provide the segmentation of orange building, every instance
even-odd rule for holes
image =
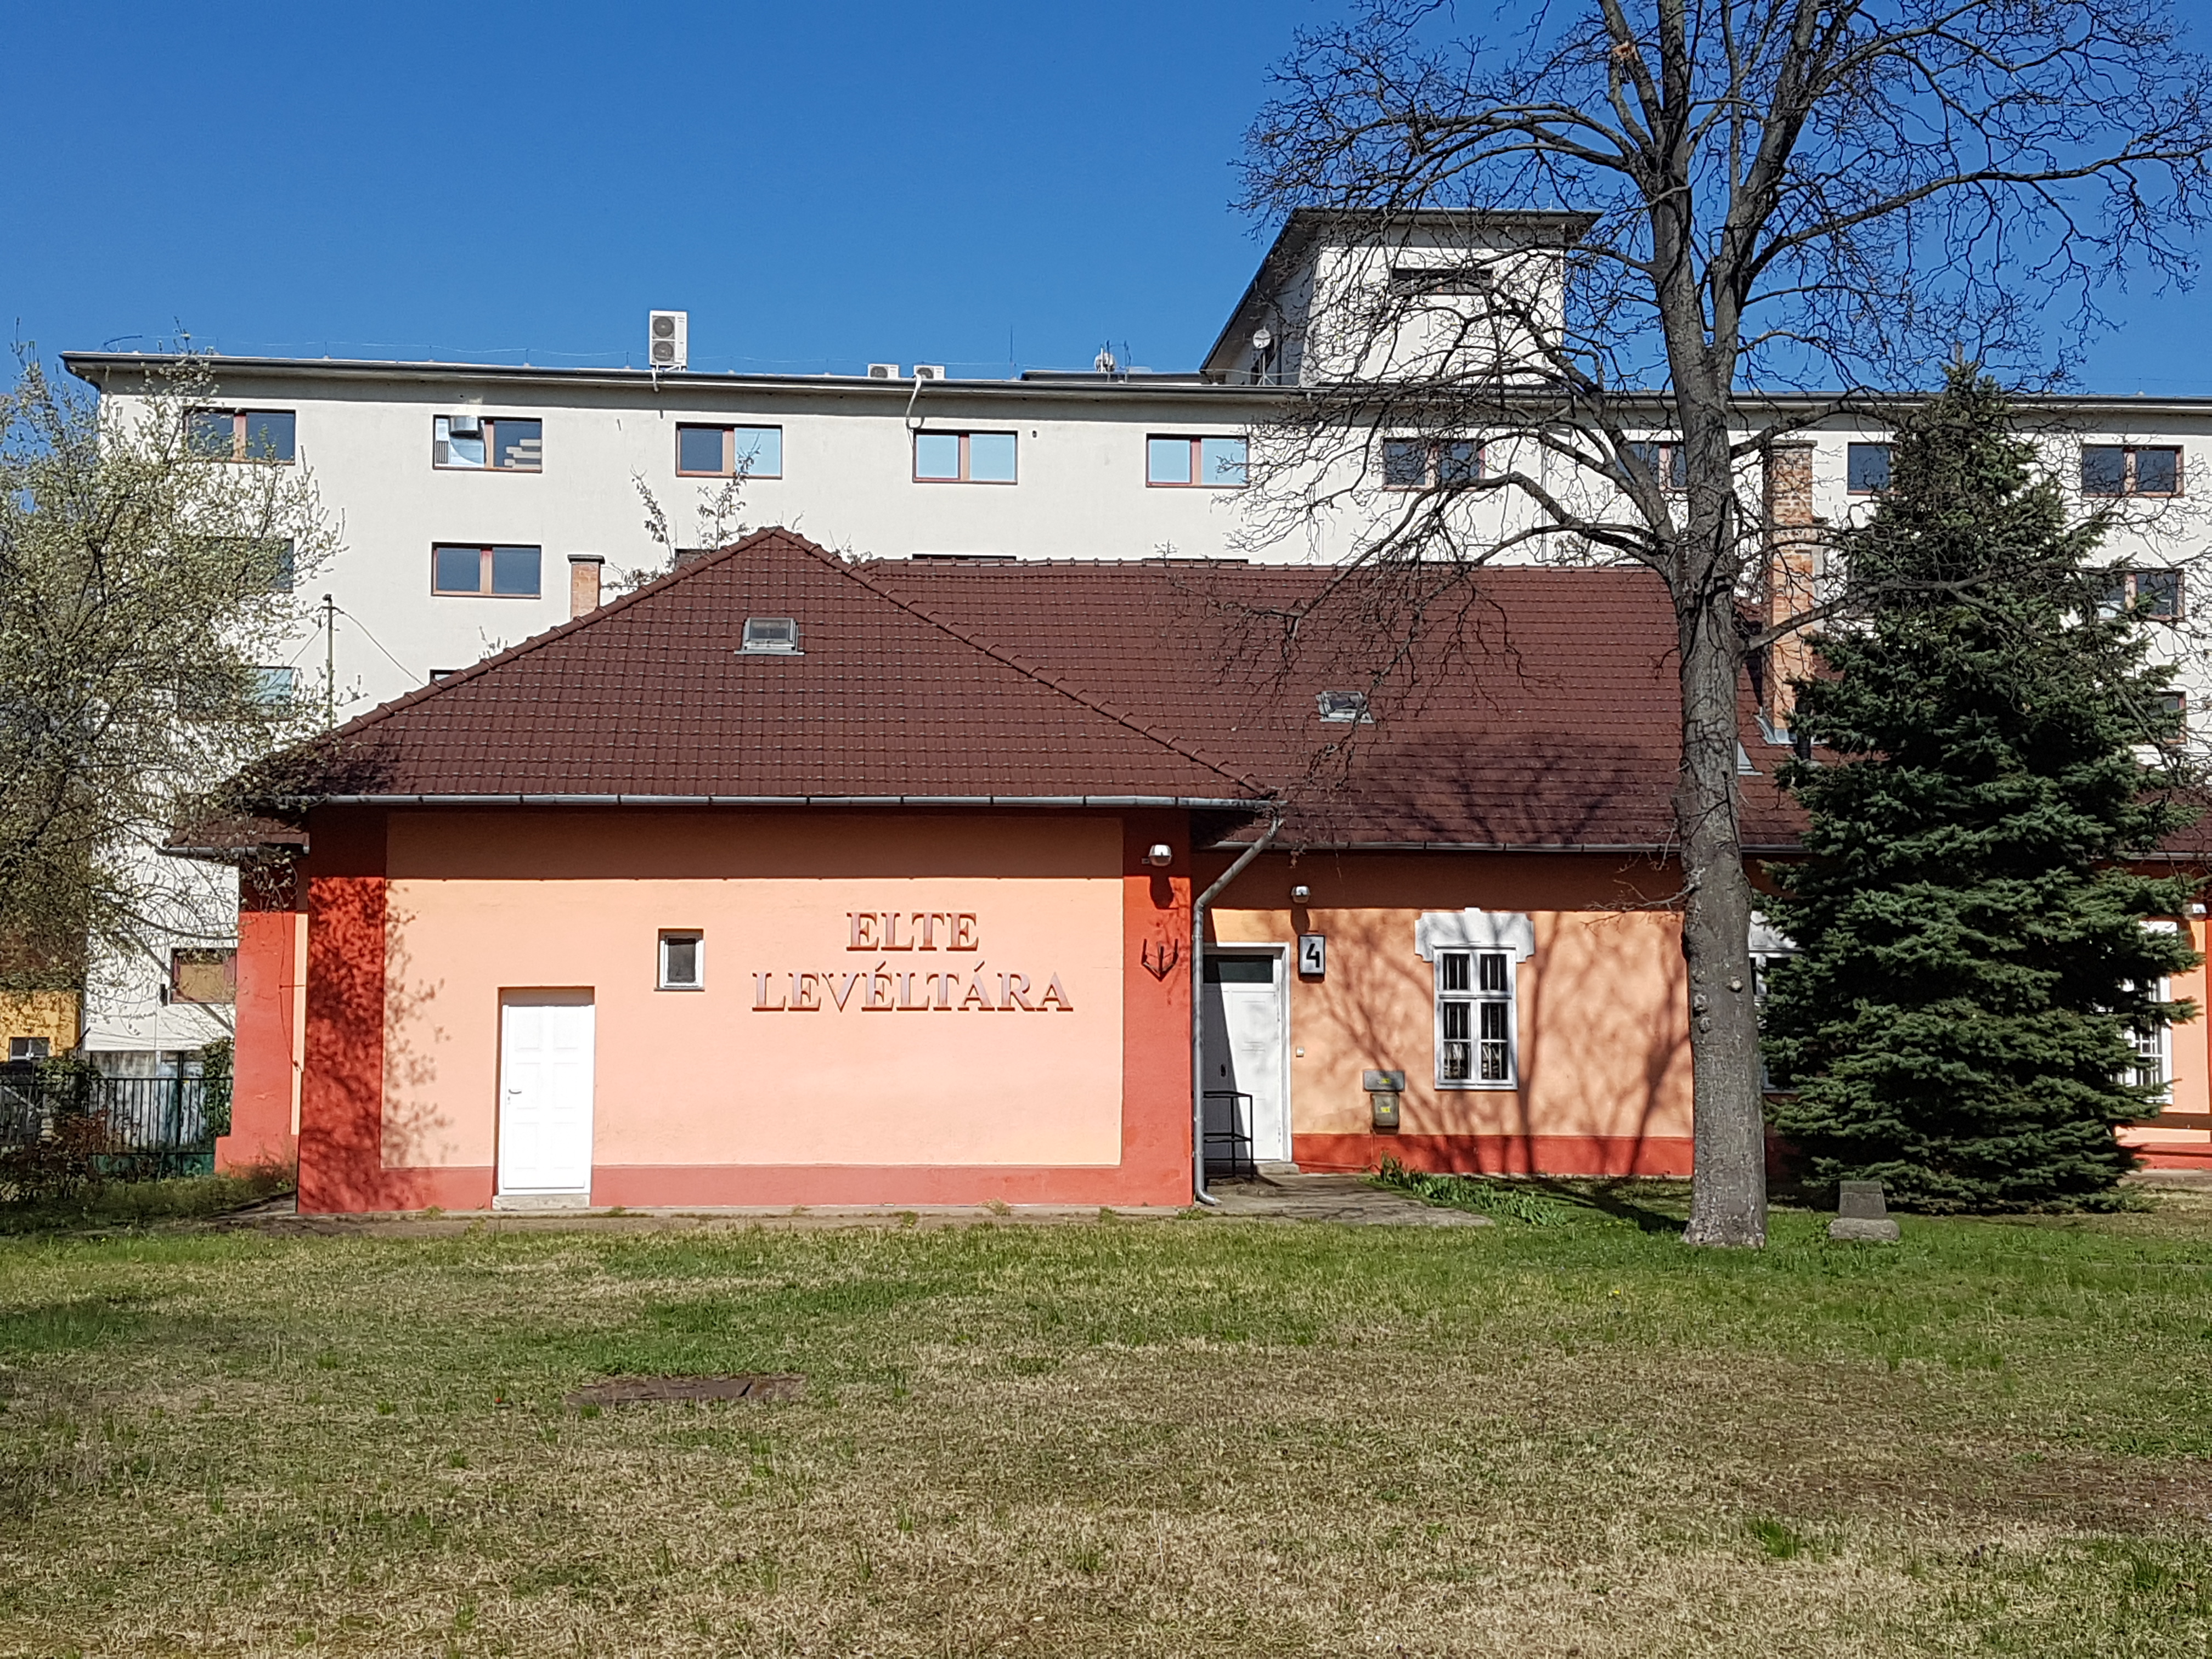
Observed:
[[[231,1164],[297,1154],[304,1209],[564,1204],[1182,1203],[1201,1163],[1364,1169],[1388,1153],[1415,1166],[1580,1174],[1687,1171],[1691,1094],[1669,812],[1676,739],[1672,614],[1656,580],[1622,570],[1498,569],[1476,579],[1165,562],[1073,566],[848,562],[769,531],[344,727],[301,822],[261,830],[265,855],[246,882]],[[1787,854],[1794,838],[1748,696],[1741,808],[1748,856]],[[2197,1130],[2161,1135],[2174,1156],[2212,1156]]]

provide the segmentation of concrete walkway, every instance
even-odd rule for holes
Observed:
[[[1491,1218],[1464,1211],[1430,1206],[1402,1192],[1374,1186],[1362,1175],[1267,1171],[1258,1180],[1215,1182],[1210,1188],[1224,1216],[1403,1226],[1456,1227],[1492,1225]]]
[[[714,1227],[765,1225],[782,1229],[862,1227],[932,1228],[998,1224],[1029,1224],[1170,1218],[1318,1221],[1352,1224],[1445,1227],[1489,1226],[1488,1218],[1426,1205],[1401,1193],[1374,1187],[1358,1175],[1269,1172],[1256,1180],[1216,1183],[1212,1189],[1218,1207],[1117,1207],[1109,1210],[1062,1206],[818,1206],[783,1208],[703,1206],[609,1210],[568,1208],[404,1212],[340,1215],[301,1215],[289,1195],[251,1206],[203,1224],[283,1236],[453,1237],[465,1233],[660,1232]]]

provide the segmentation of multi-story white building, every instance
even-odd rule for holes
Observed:
[[[1516,324],[1559,315],[1562,248],[1583,226],[1575,216],[1400,216],[1386,228],[1351,216],[1294,215],[1204,362],[1191,372],[1032,372],[1013,380],[951,380],[929,365],[874,364],[865,375],[705,374],[683,368],[682,313],[656,313],[653,368],[580,370],[447,363],[252,358],[213,360],[216,392],[195,422],[214,454],[311,468],[343,547],[307,593],[331,596],[325,619],[274,672],[347,717],[562,622],[599,602],[602,577],[665,567],[671,552],[776,523],[840,551],[880,557],[1338,559],[1358,551],[1413,487],[1487,465],[1479,433],[1453,443],[1376,434],[1331,460],[1319,511],[1285,515],[1281,487],[1246,487],[1260,457],[1248,447],[1322,379],[1389,380],[1422,362],[1434,332],[1500,283],[1515,290]],[[2055,473],[2091,502],[2118,501],[2130,525],[2112,547],[2124,589],[2172,625],[2171,651],[2188,660],[2185,570],[2202,544],[2191,492],[2212,493],[2212,399],[2024,399]],[[1867,418],[1829,411],[1798,436],[1794,461],[1764,483],[1775,521],[1813,527],[1847,523],[1887,477],[1883,430]],[[88,1047],[111,1051],[168,1048],[177,973],[149,965],[124,974],[88,1011]],[[63,360],[123,416],[175,361],[133,353],[70,352]],[[1342,296],[1392,287],[1435,295],[1433,313],[1381,346],[1344,318]],[[1473,540],[1503,532],[1516,509],[1494,497],[1470,507]],[[1473,256],[1500,273],[1466,283],[1425,279]],[[1808,398],[1762,403],[1760,418],[1828,407]],[[1510,354],[1511,327],[1489,337]]]

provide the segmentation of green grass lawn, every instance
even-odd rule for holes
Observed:
[[[176,1230],[0,1240],[0,1654],[1641,1655],[2192,1654],[2212,1648],[2212,1204],[2170,1195],[2148,1214],[2001,1222],[1906,1220],[1899,1248],[1829,1245],[1817,1216],[1783,1212],[1764,1254],[1692,1253],[1662,1230],[1647,1191],[1606,1211],[1566,1205],[1483,1229],[1421,1230],[1196,1218],[831,1230],[714,1224],[672,1231],[332,1238]],[[564,1392],[611,1375],[800,1370],[810,1386],[799,1403],[565,1408]]]

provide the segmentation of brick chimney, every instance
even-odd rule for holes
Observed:
[[[568,556],[570,568],[569,592],[572,619],[584,616],[597,609],[600,603],[601,580],[604,556],[594,553],[573,553]]]
[[[1814,599],[1824,530],[1814,514],[1813,477],[1814,443],[1809,440],[1788,440],[1771,445],[1765,456],[1764,482],[1765,545],[1763,612],[1770,627],[1810,607]],[[1811,674],[1814,656],[1802,633],[1792,633],[1768,647],[1763,677],[1762,708],[1770,726],[1786,729],[1795,702],[1790,682]]]

